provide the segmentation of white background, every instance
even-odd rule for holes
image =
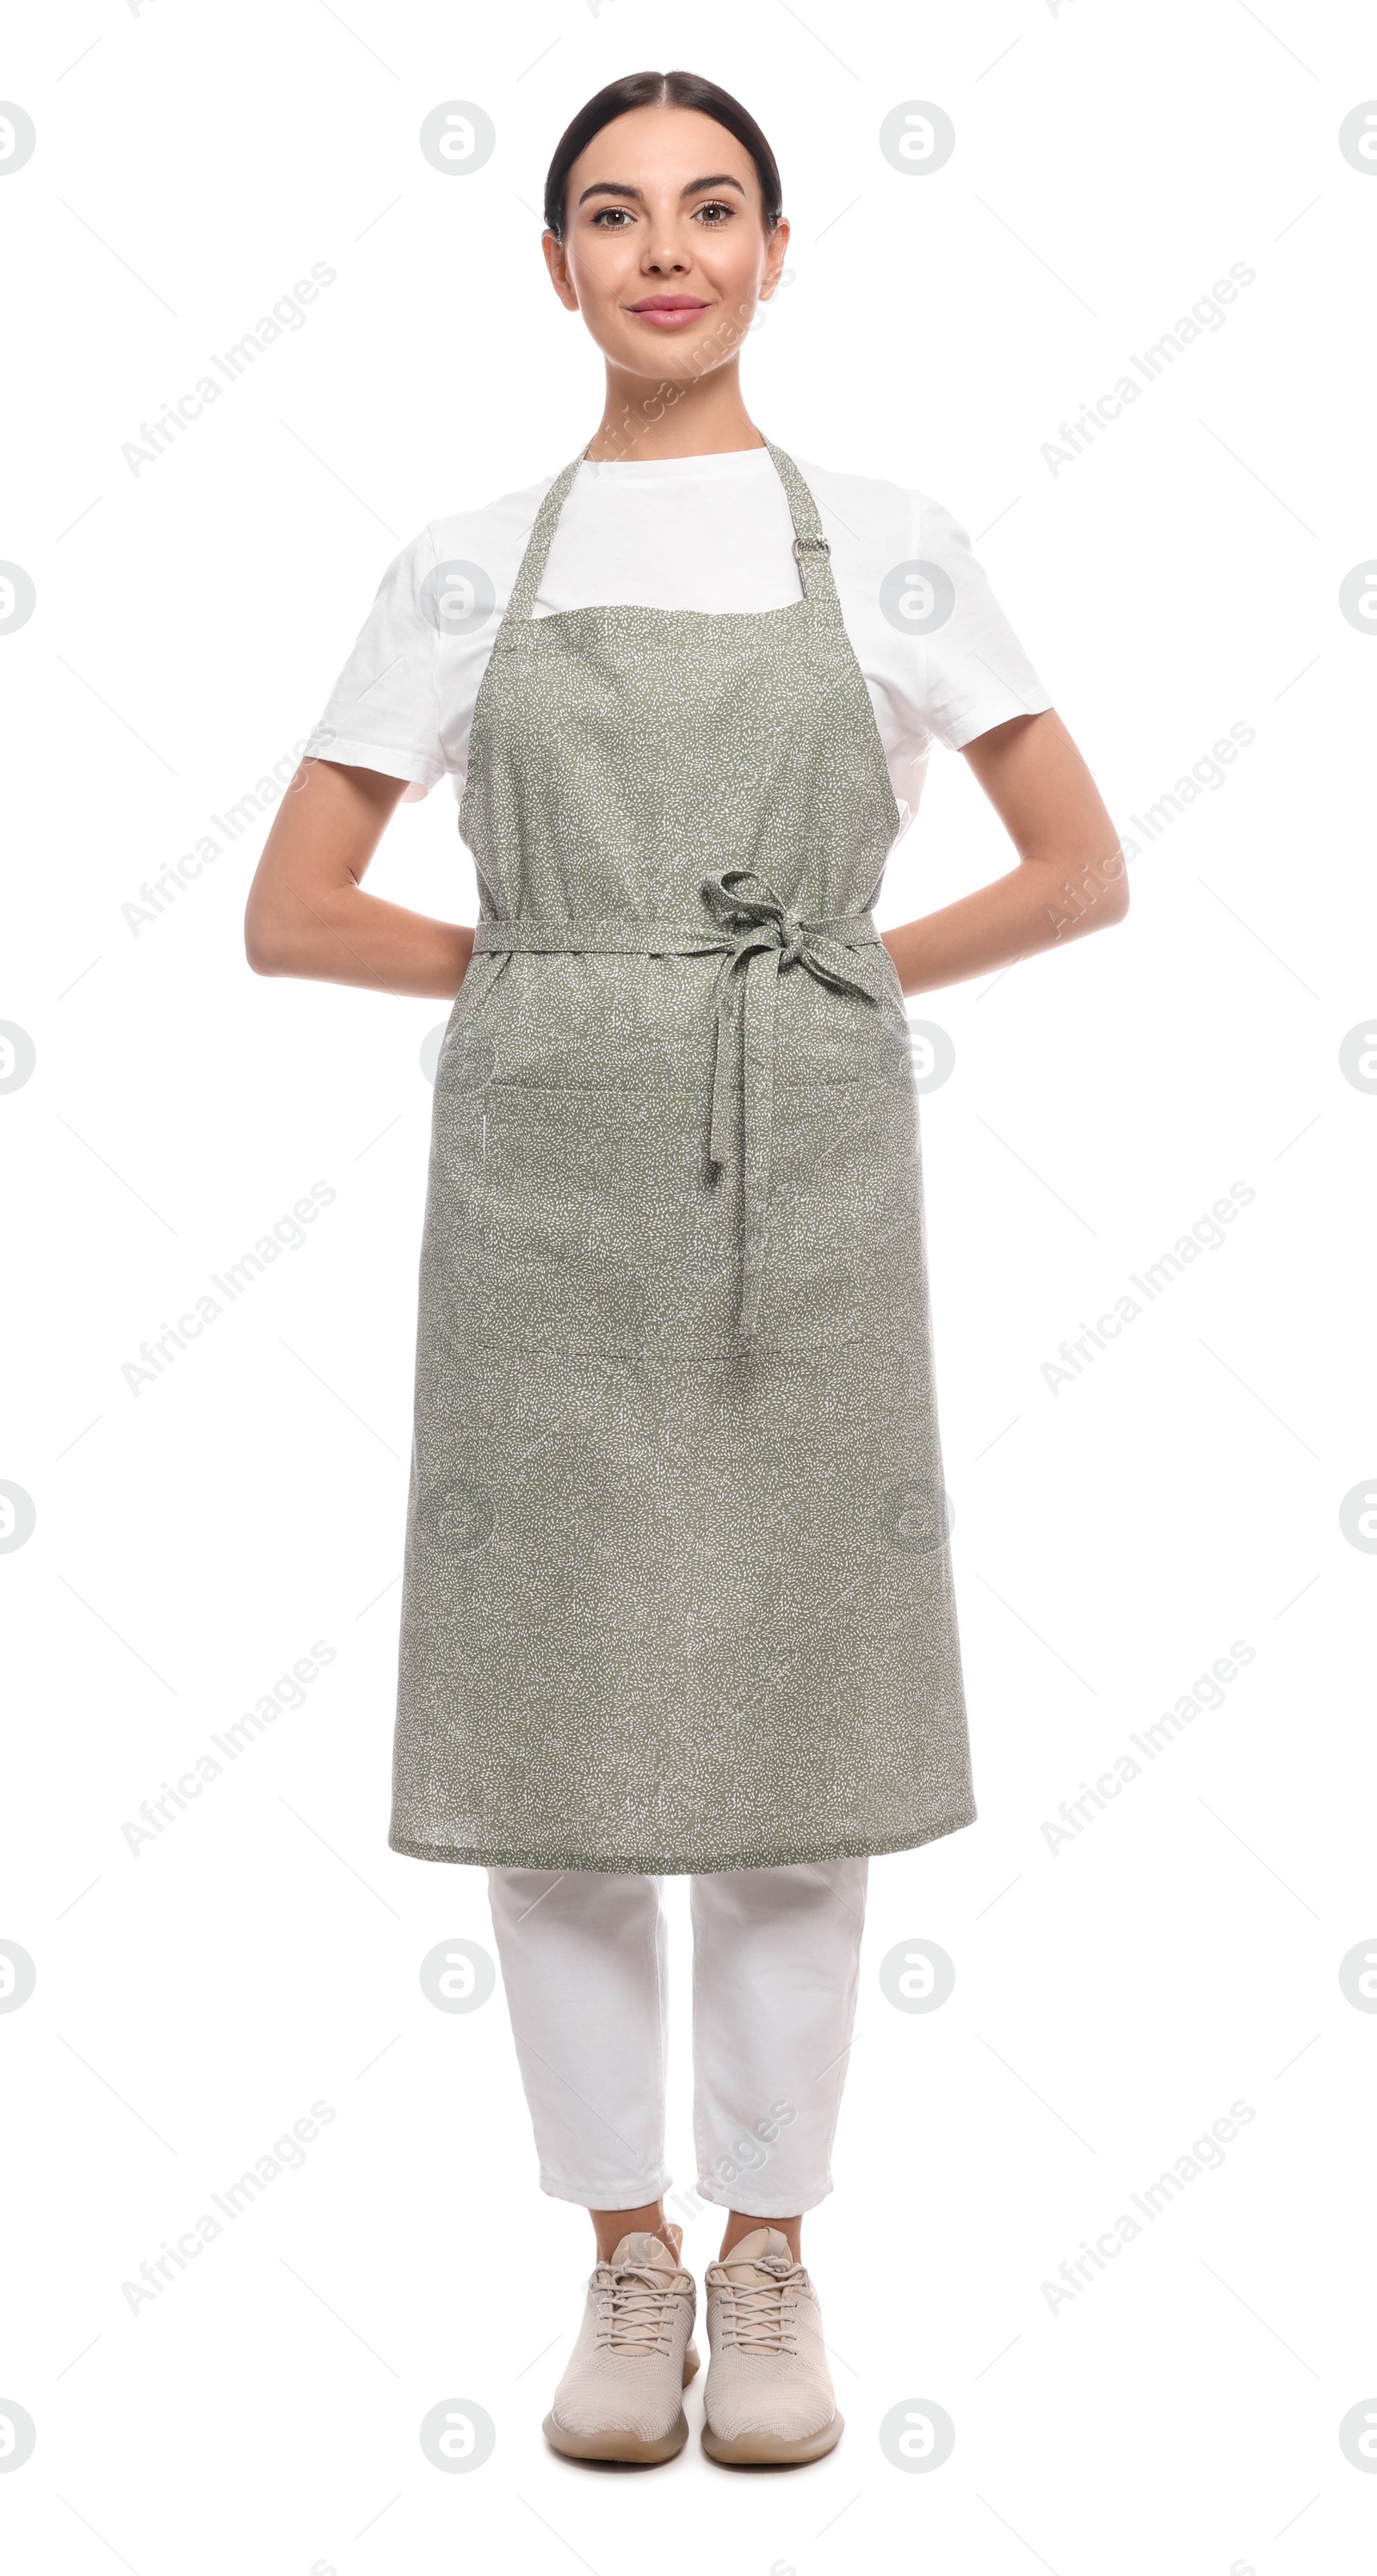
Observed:
[[[3,554],[33,578],[37,609],[0,647],[8,705],[8,961],[0,1008],[37,1046],[34,1077],[5,1097],[12,1379],[0,1474],[34,1497],[35,1534],[0,1565],[20,1671],[8,1693],[2,1935],[36,1961],[35,1994],[0,2024],[11,2110],[0,2394],[33,2417],[36,2449],[0,2486],[17,2571],[409,2576],[474,2563],[619,2576],[665,2564],[793,2576],[864,2567],[1337,2576],[1373,2566],[1377,2481],[1343,2456],[1340,2419],[1377,2394],[1370,2214],[1374,2016],[1344,2000],[1338,1963],[1374,1935],[1372,1720],[1361,1649],[1375,1565],[1340,1529],[1340,1501],[1371,1476],[1369,1121],[1338,1050],[1371,1007],[1370,640],[1339,613],[1339,583],[1372,549],[1370,311],[1377,184],[1340,155],[1340,119],[1377,88],[1370,22],[1287,0],[988,0],[969,8],[514,5],[62,0],[13,26],[0,84],[39,129],[34,158],[0,182],[9,306]],[[1237,721],[1257,740],[1131,864],[1131,916],[1114,934],[915,1004],[955,1041],[956,1071],[922,1106],[942,1420],[980,1816],[971,1831],[874,1864],[857,2039],[829,2199],[807,2223],[847,2433],[828,2461],[790,2476],[735,2478],[690,2449],[650,2479],[582,2471],[548,2453],[539,2425],[577,2320],[592,2240],[581,2212],[542,2197],[501,1994],[470,2016],[435,2011],[417,1969],[451,1935],[492,1946],[482,1872],[422,1865],[386,1848],[397,1609],[430,1090],[418,1059],[444,1007],[249,975],[240,926],[261,823],[135,934],[122,910],[311,729],[391,555],[424,521],[555,471],[597,422],[596,353],[545,284],[535,218],[552,143],[584,96],[625,70],[679,63],[716,77],[760,115],[782,163],[795,273],[749,349],[746,398],[767,434],[817,461],[920,485],[957,513],[1123,831]],[[885,927],[1001,873],[1010,851],[960,757],[940,754],[879,909]],[[308,1236],[137,1395],[121,1367],[318,1179],[337,1193]],[[1042,446],[1239,260],[1256,282],[1086,454],[1053,475]],[[336,1658],[259,1742],[135,1856],[123,1824],[319,1638]],[[120,451],[319,260],[337,282],[170,451],[135,476]],[[136,2313],[122,2287],[318,2099],[336,2112],[303,2161]],[[1255,1660],[1112,1806],[1053,1855],[1041,1826],[1240,1638]],[[1231,1229],[1055,1396],[1042,1367],[1238,1180],[1256,1193]],[[398,813],[370,883],[468,920],[477,898],[445,787]],[[1053,2311],[1041,2287],[1239,2099],[1256,2117],[1107,2270]],[[485,105],[499,140],[483,170],[446,178],[418,150],[422,116],[451,97]],[[881,118],[915,97],[947,108],[958,146],[941,172],[904,176],[878,150]],[[481,2471],[444,2476],[421,2453],[420,2418],[449,2397],[484,2407],[498,2438]],[[956,1991],[931,2017],[886,2002],[878,1962],[918,1939],[952,1954]],[[942,2469],[906,2475],[877,2439],[891,2408],[926,2398],[957,2427]],[[689,2184],[684,1883],[668,1882],[677,1971],[671,2162]],[[685,2240],[699,2276],[719,2239],[705,2211]]]

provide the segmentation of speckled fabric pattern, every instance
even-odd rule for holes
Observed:
[[[605,606],[534,619],[530,610],[575,459],[544,501],[480,690],[460,827],[478,865],[481,923],[439,1055],[423,1241],[390,1844],[417,1857],[498,1866],[680,1873],[777,1866],[912,1848],[975,1819],[933,1376],[920,1148],[901,984],[870,916],[899,819],[868,695],[843,625],[811,494],[789,456],[770,446],[794,515],[802,597],[785,609],[742,615]]]

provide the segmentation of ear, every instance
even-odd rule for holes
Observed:
[[[578,298],[570,276],[565,246],[547,229],[542,235],[542,247],[551,281],[560,300],[569,311],[578,311]]]
[[[770,236],[760,290],[760,301],[767,301],[772,297],[778,285],[785,261],[791,228],[787,219],[781,216],[773,234]]]

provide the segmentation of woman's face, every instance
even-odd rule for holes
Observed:
[[[757,303],[773,295],[782,267],[790,229],[784,220],[767,236],[759,179],[747,149],[712,118],[695,111],[657,104],[628,112],[602,129],[572,167],[567,188],[563,244],[547,232],[542,240],[553,283],[567,309],[578,310],[610,365],[635,377],[675,382],[703,376],[732,357],[748,329]]]

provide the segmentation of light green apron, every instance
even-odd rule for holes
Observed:
[[[781,610],[736,615],[601,605],[534,619],[532,607],[576,458],[543,500],[477,698],[460,828],[478,866],[481,919],[439,1056],[423,1245],[390,1843],[398,1852],[475,1864],[669,1873],[772,1866],[914,1847],[975,1818],[934,1388],[917,1113],[899,976],[870,916],[899,819],[868,693],[846,633],[811,492],[789,456],[769,446],[791,507],[802,596]]]

